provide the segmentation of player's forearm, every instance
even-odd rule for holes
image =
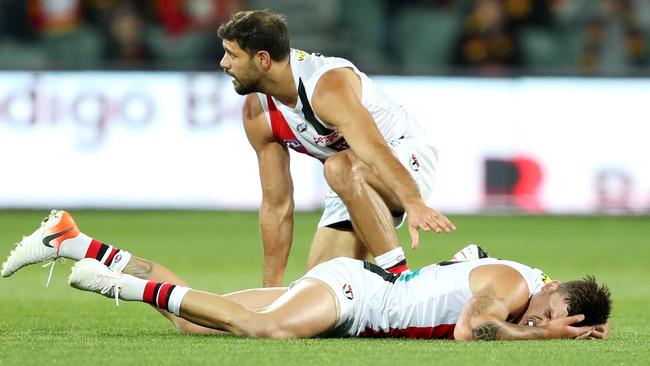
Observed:
[[[392,152],[388,147],[381,149],[376,153],[368,155],[364,162],[370,166],[377,174],[381,176],[383,181],[388,187],[398,198],[406,210],[412,205],[424,203],[415,182],[407,170],[392,153]]]
[[[472,336],[474,340],[525,340],[544,339],[549,338],[545,328],[537,327],[524,326],[508,323],[504,321],[494,320],[488,320],[472,328]]]
[[[263,204],[260,213],[260,230],[264,253],[264,259],[263,270],[264,274],[263,283],[264,287],[269,287],[280,286],[282,282],[292,241],[293,233],[293,203],[287,205],[283,208],[274,207],[268,204]]]

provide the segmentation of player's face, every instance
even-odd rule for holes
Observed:
[[[249,54],[239,47],[236,41],[223,40],[222,44],[225,52],[220,64],[226,74],[232,77],[232,81],[236,92],[241,95],[245,95],[250,93],[259,91],[259,86],[261,73],[253,59]]]
[[[568,316],[568,306],[564,297],[560,292],[542,292],[532,297],[528,308],[518,324],[520,325],[539,326],[545,326],[549,321],[554,319]]]

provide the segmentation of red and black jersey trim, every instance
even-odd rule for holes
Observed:
[[[294,150],[311,156],[310,152],[304,147],[296,137],[280,110],[279,111],[271,96],[266,95],[272,133],[276,140],[288,147]]]
[[[409,327],[400,329],[398,328],[391,328],[387,331],[376,330],[371,328],[367,328],[359,334],[359,337],[378,338],[404,338],[427,339],[454,339],[454,332],[456,324],[441,324],[436,326],[414,327]]]
[[[318,135],[323,136],[329,136],[338,131],[336,130],[330,129],[324,126],[316,117],[310,104],[309,98],[307,96],[306,91],[302,79],[299,79],[298,92],[299,98],[302,104],[302,112],[307,122],[314,127]],[[343,135],[338,138],[326,146],[336,151],[342,151],[348,149],[349,146]]]
[[[364,269],[368,270],[380,276],[383,280],[391,283],[395,283],[395,282],[400,276],[400,274],[391,273],[385,270],[379,266],[375,264],[371,263],[367,261],[363,261]]]
[[[335,131],[325,127],[322,123],[319,122],[315,115],[311,106],[308,98],[306,92],[302,79],[299,79],[298,94],[300,100],[302,104],[302,111],[304,116],[308,123],[312,125],[320,136],[327,136],[333,133]]]

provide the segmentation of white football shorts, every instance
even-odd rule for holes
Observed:
[[[363,261],[350,258],[340,257],[320,264],[314,267],[303,276],[289,285],[290,292],[294,285],[305,279],[312,279],[322,283],[329,287],[337,303],[337,319],[335,327],[320,337],[345,337],[356,336],[363,332],[366,326],[371,323],[369,318],[373,315],[368,309],[375,308],[374,303],[383,298],[391,283],[381,275],[363,266],[377,267],[373,264],[367,264]],[[386,276],[394,276],[383,271],[379,272],[384,272]]]
[[[415,182],[422,197],[426,200],[432,192],[435,182],[438,159],[438,151],[425,140],[415,137],[406,137],[388,143],[390,147],[398,159],[411,175]],[[337,223],[350,220],[350,216],[347,207],[335,192],[330,187],[326,195],[324,205],[324,211],[320,221],[317,227],[324,227]],[[397,216],[393,216],[395,227],[401,226],[406,216],[403,213]]]

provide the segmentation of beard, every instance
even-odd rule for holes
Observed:
[[[260,81],[258,73],[254,66],[250,62],[247,68],[236,76],[228,71],[224,70],[226,74],[233,78],[232,82],[235,90],[239,95],[246,95],[251,93],[260,91]]]
[[[233,79],[233,85],[236,92],[240,95],[246,95],[255,92],[259,92],[259,81],[241,81],[237,79]]]

